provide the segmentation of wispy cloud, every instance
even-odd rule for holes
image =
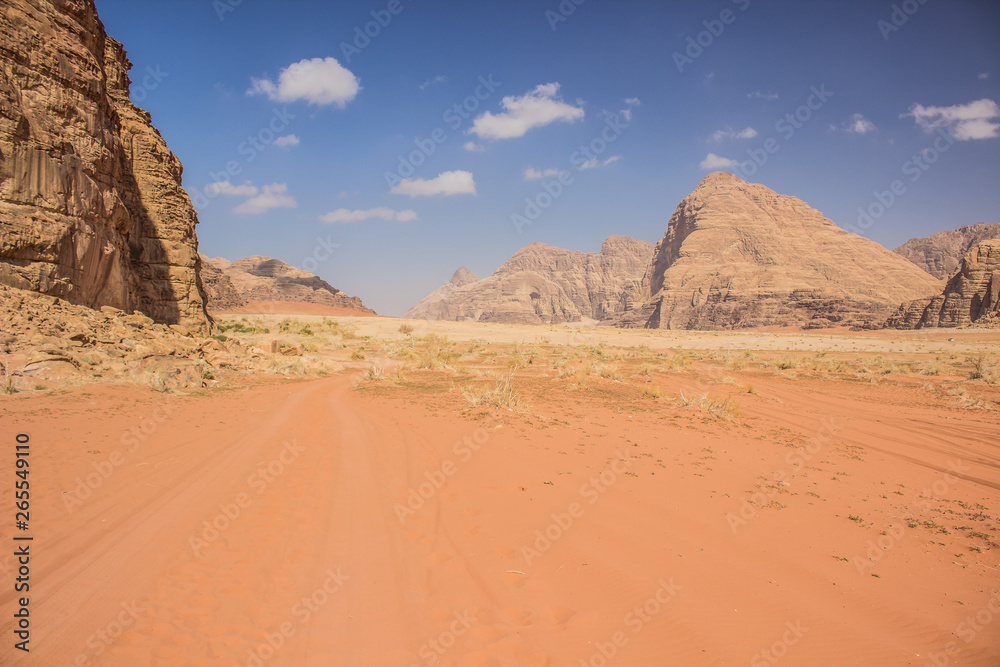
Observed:
[[[718,130],[711,135],[714,142],[719,142],[725,139],[751,139],[757,136],[758,132],[753,127],[748,127],[743,130],[736,131],[731,128],[728,128],[724,130]]]
[[[848,133],[865,134],[876,131],[877,128],[873,122],[869,120],[861,113],[855,113],[847,123],[845,123],[844,128]]]
[[[987,72],[983,72],[978,75],[978,79],[983,80],[989,79],[991,73]]]
[[[281,72],[276,83],[267,78],[253,78],[251,88],[246,92],[250,95],[266,95],[269,99],[281,102],[292,102],[303,100],[313,105],[324,106],[333,104],[342,108],[356,97],[360,89],[359,80],[354,74],[342,66],[337,59],[330,57],[303,60],[290,65]]]
[[[285,148],[300,145],[300,140],[298,136],[294,134],[279,137],[273,141],[275,146]]]
[[[467,171],[451,171],[442,173],[434,179],[410,178],[404,179],[391,190],[391,194],[404,195],[412,197],[451,196],[466,194],[477,195],[475,180],[472,173]]]
[[[700,163],[700,168],[707,170],[713,170],[733,168],[739,166],[739,161],[719,156],[713,153],[709,153],[707,157]]]
[[[770,92],[766,93],[760,90],[756,90],[748,94],[748,98],[753,99],[761,99],[767,101],[773,101],[779,99],[779,94]]]
[[[545,178],[558,176],[561,172],[561,170],[556,168],[548,169],[541,171],[529,166],[524,173],[524,181],[533,181]]]
[[[295,198],[287,194],[288,188],[286,183],[274,183],[269,185],[263,185],[258,194],[256,194],[232,210],[239,215],[259,215],[276,208],[297,208],[297,202]]]
[[[486,149],[486,147],[480,144],[470,141],[465,143],[463,147],[465,151],[472,152],[484,152]]]
[[[437,84],[444,83],[448,81],[447,77],[443,75],[438,75],[430,79],[429,79],[419,86],[422,91],[429,87]]]
[[[550,83],[537,86],[534,90],[522,96],[507,96],[502,99],[501,104],[505,111],[498,114],[486,112],[475,119],[470,132],[484,139],[497,140],[523,137],[530,129],[546,126],[555,122],[574,122],[584,118],[585,113],[582,108],[567,103],[559,97],[560,83]]]
[[[608,166],[623,159],[622,155],[616,155],[607,159],[602,162],[596,158],[594,158],[580,165],[580,170],[588,170]]]
[[[357,210],[339,209],[326,214],[320,217],[320,221],[331,224],[344,224],[357,223],[373,219],[379,219],[387,221],[408,222],[419,220],[418,214],[412,210],[397,211],[386,207],[379,207],[365,210]]]
[[[913,117],[918,125],[927,131],[943,128],[950,130],[956,139],[964,141],[995,138],[1000,136],[1000,124],[994,121],[1000,117],[1000,108],[995,101],[986,98],[963,105],[955,105],[947,107],[927,107],[915,103],[907,113],[901,115],[901,117]]]
[[[234,185],[228,181],[221,181],[208,185],[205,189],[208,194],[232,196],[252,197],[258,194],[258,188],[248,181],[242,185]]]

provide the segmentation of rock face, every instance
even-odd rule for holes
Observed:
[[[910,260],[932,275],[941,279],[950,279],[959,268],[967,254],[983,241],[1000,238],[1000,222],[991,224],[981,223],[961,227],[955,230],[949,230],[923,238],[913,239],[895,249],[895,252]]]
[[[942,293],[936,296],[918,299],[902,305],[886,322],[886,328],[915,329],[930,327],[958,327],[974,325],[1000,326],[1000,240],[983,241],[963,258],[958,271],[951,277]]]
[[[643,272],[653,249],[653,244],[622,236],[613,236],[605,240],[599,253],[574,252],[538,243],[532,243],[519,251],[490,277],[480,281],[464,267],[456,272],[452,280],[423,300],[406,314],[407,318],[420,319],[528,324],[547,324],[593,320],[601,321],[625,310],[639,289]]]
[[[615,322],[622,326],[679,329],[729,329],[768,326],[792,326],[810,328],[838,326],[879,326],[900,301],[940,290],[940,282],[905,259],[868,240],[845,231],[797,198],[780,195],[761,185],[747,183],[729,173],[718,172],[708,175],[690,196],[682,200],[671,218],[665,236],[657,245],[643,281],[644,302]]]
[[[231,262],[221,258],[208,258],[201,255],[201,263],[207,269],[203,274],[209,294],[208,304],[211,309],[221,311],[245,305],[249,301],[280,301],[310,303],[354,310],[365,313],[374,314],[359,298],[348,296],[315,275],[268,257],[254,256]]]
[[[128,71],[131,67],[121,44],[107,36],[92,0],[6,0],[0,17],[0,272],[0,283],[62,298],[74,304],[141,311],[159,323],[180,323],[191,329],[206,330],[209,326],[199,274],[195,212],[181,184],[182,166],[150,123],[150,115],[130,102]]]
[[[219,268],[217,264],[229,265],[228,261],[220,259],[212,260],[204,256],[200,256],[201,264],[201,278],[207,297],[207,307],[217,312],[222,312],[239,308],[247,304],[247,299],[243,297],[234,285],[230,277]]]

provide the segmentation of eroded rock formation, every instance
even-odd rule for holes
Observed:
[[[205,270],[204,277],[209,295],[209,307],[216,311],[222,311],[241,306],[250,301],[277,301],[311,303],[374,314],[359,298],[348,296],[319,277],[272,258],[257,256],[245,258],[231,262],[222,258],[209,258],[202,256],[201,261]]]
[[[964,226],[954,230],[949,230],[923,238],[912,239],[894,250],[934,276],[945,280],[951,278],[959,268],[966,255],[983,241],[1000,238],[1000,222],[991,224],[983,223]]]
[[[772,326],[818,328],[837,326],[879,326],[900,302],[939,290],[942,283],[900,256],[871,241],[845,231],[797,198],[780,195],[762,185],[750,184],[729,173],[719,172],[711,174],[677,207],[647,269],[643,282],[644,302],[615,322],[624,326],[679,329],[727,329]]]
[[[964,257],[958,270],[949,280],[942,293],[905,303],[886,322],[886,328],[913,329],[932,327],[960,327],[974,325],[1000,326],[1000,240],[989,240],[981,243]]]
[[[180,323],[193,330],[206,330],[209,322],[199,279],[195,212],[181,184],[182,167],[151,123],[149,114],[129,101],[130,64],[121,44],[107,36],[92,0],[6,0],[0,17],[0,264],[0,283],[57,297],[93,308],[110,306],[127,311],[138,310],[160,323]]]
[[[644,269],[653,250],[653,244],[623,236],[612,236],[605,240],[599,253],[574,252],[539,243],[532,243],[519,251],[490,277],[479,280],[464,267],[458,270],[452,280],[423,300],[406,314],[408,318],[421,319],[529,324],[548,324],[592,320],[601,321],[625,310],[639,289]]]

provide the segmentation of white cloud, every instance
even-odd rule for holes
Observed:
[[[231,182],[225,181],[209,184],[205,189],[206,193],[219,195],[234,196],[251,197],[258,194],[258,188],[254,186],[248,181],[243,185],[233,185]]]
[[[337,59],[329,57],[324,59],[318,58],[300,61],[289,66],[279,74],[277,85],[268,78],[252,79],[252,87],[246,92],[251,95],[267,95],[271,100],[285,102],[304,100],[311,104],[322,106],[334,104],[341,108],[354,99],[360,89],[359,80],[354,74],[342,66]]]
[[[752,99],[762,99],[766,101],[773,101],[779,99],[779,95],[776,93],[765,93],[760,90],[756,90],[756,91],[749,93],[748,97]]]
[[[541,171],[532,167],[528,167],[524,173],[524,181],[531,181],[540,180],[544,178],[559,176],[562,170],[554,168]]]
[[[470,141],[465,143],[463,147],[466,151],[471,152],[483,152],[486,150],[485,146]]]
[[[627,105],[632,106],[640,106],[641,102],[639,98],[626,98],[625,101]]]
[[[580,170],[587,170],[600,167],[604,167],[623,159],[622,155],[616,155],[607,159],[602,162],[596,158],[592,159],[579,166]]]
[[[846,131],[850,133],[864,134],[878,130],[874,123],[866,118],[863,114],[855,113],[845,126]]]
[[[517,138],[524,136],[529,130],[559,121],[572,123],[583,118],[585,114],[582,108],[568,104],[559,97],[560,83],[550,83],[537,86],[534,90],[520,97],[508,96],[503,98],[501,104],[505,111],[495,115],[491,112],[486,112],[475,119],[470,132],[482,138],[495,140]]]
[[[971,140],[995,138],[1000,136],[1000,123],[992,122],[1000,117],[1000,107],[992,100],[986,98],[963,105],[957,105],[946,107],[926,107],[915,103],[908,112],[900,117],[913,117],[919,126],[928,131],[943,128],[949,129],[958,140]]]
[[[737,167],[740,163],[736,160],[725,158],[712,153],[710,153],[700,164],[700,168],[707,170],[716,170]]]
[[[467,171],[451,171],[442,173],[434,179],[427,180],[420,178],[408,178],[403,180],[391,190],[391,194],[406,195],[411,197],[432,196],[451,196],[465,194],[477,195],[476,186],[472,173]]]
[[[985,80],[989,78],[990,74],[989,72],[983,72],[978,75],[978,79],[983,80]]]
[[[262,187],[260,193],[252,197],[234,209],[235,213],[242,215],[259,215],[275,208],[297,208],[296,198],[286,195],[288,189],[286,184],[273,183]]]
[[[730,128],[723,130],[719,130],[713,133],[713,141],[719,142],[725,139],[752,139],[758,135],[757,131],[752,127],[748,127],[740,131],[735,131]]]
[[[366,210],[357,210],[339,209],[326,214],[320,217],[321,221],[332,224],[345,224],[361,222],[371,219],[380,219],[388,221],[407,222],[418,220],[418,214],[412,210],[396,211],[386,207],[379,207]]]
[[[447,77],[443,75],[438,75],[430,79],[429,79],[419,86],[421,90],[423,90],[433,85],[447,82]]]
[[[278,147],[286,148],[288,147],[300,145],[300,140],[295,134],[285,135],[274,140],[274,145]]]

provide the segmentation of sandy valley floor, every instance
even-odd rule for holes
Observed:
[[[0,462],[0,505],[10,509],[0,528],[0,606],[4,611],[3,665],[248,666],[658,667],[669,665],[1000,665],[1000,335],[994,332],[686,333],[411,322],[414,331],[400,332],[400,319],[239,314],[224,318],[229,334],[261,347],[278,337],[304,354],[277,358],[267,375],[221,374],[203,391],[178,396],[112,380],[0,397],[5,455]],[[13,437],[23,431],[32,438],[31,654],[12,650],[9,631],[17,568],[13,556]]]

